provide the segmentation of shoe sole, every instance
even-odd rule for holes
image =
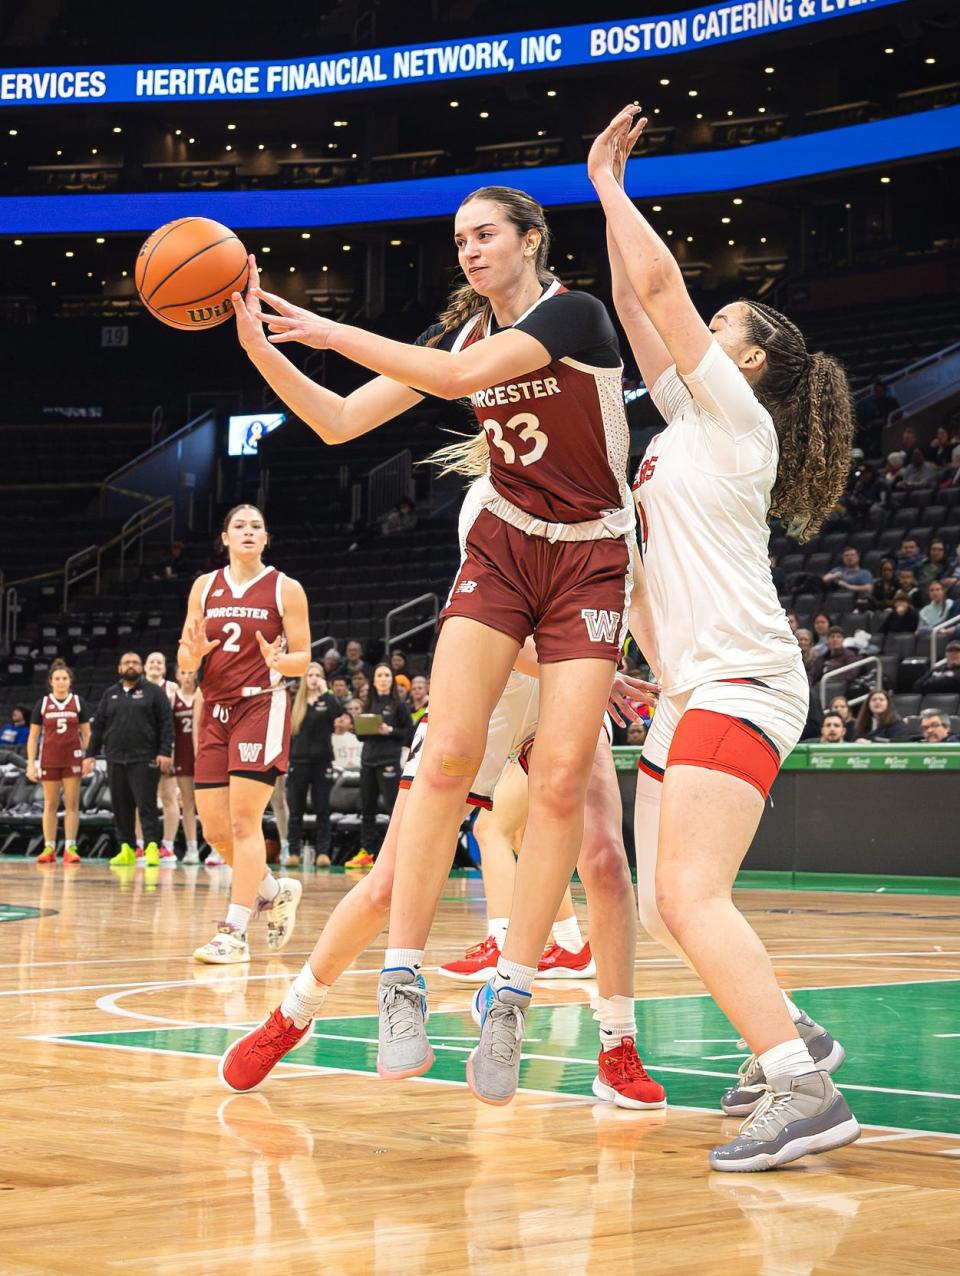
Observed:
[[[860,1137],[861,1129],[856,1119],[851,1117],[831,1129],[809,1137],[793,1140],[774,1154],[759,1154],[736,1161],[725,1161],[716,1159],[712,1151],[709,1155],[709,1163],[712,1170],[724,1172],[756,1172],[774,1169],[793,1162],[806,1155],[826,1152],[839,1149],[854,1142]]]
[[[297,910],[301,901],[303,892],[302,883],[294,879],[288,879],[289,888],[294,888],[294,899],[292,905],[292,913],[287,931],[279,943],[271,943],[269,928],[267,934],[267,946],[271,953],[279,952],[286,947],[293,935],[296,923]]]
[[[567,979],[571,980],[596,977],[596,963],[592,961],[580,970],[566,967],[558,967],[543,971],[538,970],[535,979],[539,980],[556,979],[560,980]]]
[[[248,951],[247,956],[237,957],[228,957],[220,958],[204,955],[202,956],[195,952],[193,958],[197,962],[201,964],[219,965],[242,964],[247,964],[252,960]]]
[[[223,1072],[229,1057],[237,1047],[241,1045],[256,1033],[264,1025],[260,1024],[250,1032],[232,1044],[223,1054],[218,1063],[218,1076],[225,1087],[234,1093],[249,1093],[256,1089],[270,1074],[269,1072],[252,1085],[247,1087],[237,1087],[231,1084]],[[273,1066],[283,1062],[286,1057],[308,1042],[313,1034],[313,1026],[311,1022],[310,1028],[298,1042],[280,1059]]]
[[[467,1058],[466,1069],[466,1077],[468,1086],[472,1094],[480,1101],[491,1106],[505,1107],[515,1098],[515,1092],[505,1098],[495,1098],[484,1095],[477,1087],[474,1080],[472,1064],[475,1051]]]
[[[377,1073],[383,1080],[402,1080],[420,1076],[429,1071],[435,1061],[435,1056],[432,1047],[426,1061],[414,1068],[397,1071],[385,1069],[382,1065],[378,1054],[377,1065]]]
[[[666,1108],[667,1104],[666,1096],[662,1100],[647,1102],[633,1099],[623,1095],[614,1088],[603,1083],[598,1075],[593,1081],[592,1088],[593,1094],[599,1099],[621,1108],[642,1110]]]
[[[841,1043],[835,1040],[832,1050],[824,1059],[816,1063],[817,1069],[833,1073],[845,1062],[846,1054],[845,1050]],[[741,1117],[750,1115],[758,1105],[763,1097],[762,1092],[757,1098],[749,1103],[743,1103],[731,1106],[726,1105],[721,1101],[721,1108],[725,1116],[736,1117]]]
[[[443,967],[437,968],[437,973],[443,977],[456,982],[475,984],[486,983],[496,972],[496,966],[488,966],[474,972],[455,972]]]

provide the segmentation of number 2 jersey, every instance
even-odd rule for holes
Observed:
[[[208,640],[219,639],[219,645],[203,660],[202,689],[205,704],[226,706],[281,686],[283,677],[276,671],[267,668],[256,636],[257,631],[270,643],[283,633],[282,587],[284,575],[272,567],[266,567],[254,578],[243,584],[235,584],[227,566],[211,573],[201,593],[201,602]]]
[[[31,724],[40,727],[42,732],[38,757],[38,763],[41,769],[54,768],[72,768],[78,775],[83,756],[79,725],[89,721],[89,715],[77,694],[71,693],[62,701],[58,701],[51,693],[47,693],[37,703],[31,716]]]
[[[626,476],[629,454],[629,434],[622,395],[622,365],[616,333],[603,303],[586,293],[568,291],[555,280],[511,327],[535,337],[549,353],[550,362],[541,368],[473,393],[472,406],[490,444],[490,477],[494,490],[530,516],[553,523],[580,523],[598,519],[630,504]],[[502,330],[478,313],[439,341],[438,348],[457,352]],[[416,339],[423,346],[442,329],[437,324]]]

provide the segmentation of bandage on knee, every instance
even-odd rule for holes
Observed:
[[[766,799],[782,763],[779,753],[765,734],[746,720],[709,710],[692,709],[683,714],[675,732],[666,765],[685,765],[724,772],[749,783]]]
[[[442,774],[454,777],[462,777],[473,778],[477,772],[482,761],[482,757],[467,757],[455,755],[441,754],[440,767]]]

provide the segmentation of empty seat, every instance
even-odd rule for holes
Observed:
[[[915,654],[916,642],[916,634],[891,633],[884,636],[883,649],[884,654],[896,654],[902,659]]]
[[[916,520],[920,510],[915,506],[905,506],[895,512],[891,525],[892,528],[909,528]]]
[[[940,712],[952,715],[956,713],[960,707],[960,697],[955,693],[932,693],[924,695],[921,705],[921,710],[934,709]]]
[[[921,699],[920,694],[910,693],[896,693],[893,698],[894,707],[899,715],[903,718],[919,714]]]

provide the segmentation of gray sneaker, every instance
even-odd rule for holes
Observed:
[[[763,1069],[755,1055],[750,1055],[741,1065],[738,1074],[740,1079],[736,1085],[726,1090],[721,1099],[721,1107],[726,1116],[746,1116],[753,1112],[764,1097],[768,1089]],[[812,1059],[819,1069],[832,1074],[840,1067],[846,1057],[844,1048],[829,1032],[803,1012],[795,1025],[799,1035],[808,1049]]]
[[[788,1088],[776,1090],[769,1089],[757,1109],[741,1126],[737,1137],[728,1143],[712,1148],[708,1162],[713,1170],[746,1172],[777,1168],[810,1153],[824,1152],[846,1146],[860,1137],[860,1126],[826,1071],[814,1071],[791,1080]]]
[[[467,1083],[474,1095],[482,1101],[493,1105],[504,1106],[512,1100],[518,1085],[526,1011],[530,1003],[530,994],[507,986],[495,991],[492,978],[478,990],[473,1002],[473,1016],[481,1029],[480,1042],[469,1056],[466,1066]]]
[[[378,989],[379,1021],[378,1075],[386,1079],[402,1079],[422,1075],[433,1065],[434,1054],[425,1030],[427,1018],[426,985],[423,977],[406,966],[381,971]]]

